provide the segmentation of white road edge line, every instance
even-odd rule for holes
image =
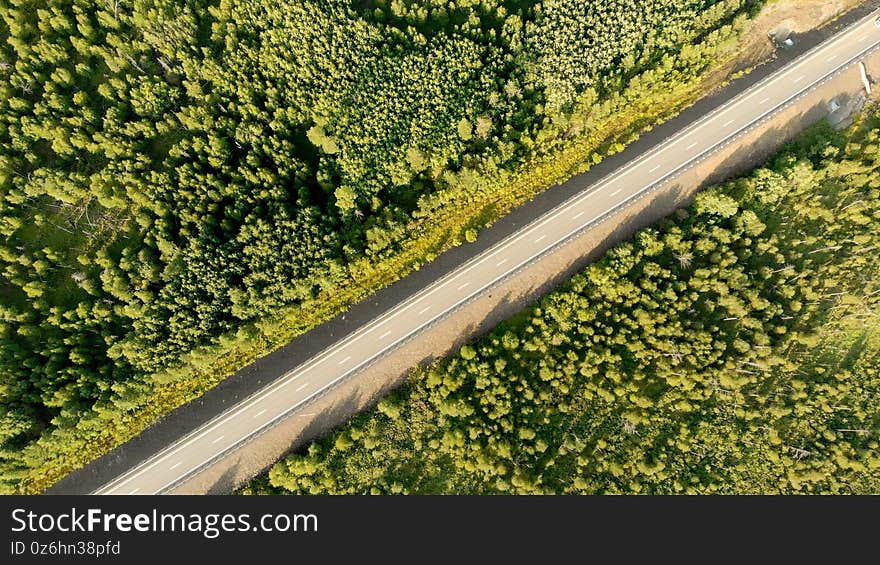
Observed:
[[[181,438],[130,471],[108,482],[94,492],[112,493],[123,484],[137,477],[178,452],[189,444],[208,434],[214,429],[248,409],[253,404],[289,385],[306,371],[353,342],[363,338],[371,327],[385,323],[403,313],[414,304],[440,289],[442,284],[463,275],[468,269],[494,256],[515,244],[530,231],[552,220],[557,216],[591,196],[594,191],[573,197],[545,216],[538,217],[517,236],[482,255],[475,256],[457,270],[446,275],[418,294],[414,295],[389,311],[331,349],[324,350],[303,366],[292,369],[269,388],[259,391],[236,407],[231,407],[228,414],[221,414],[216,421],[208,422],[204,428]],[[873,25],[867,17],[865,21],[836,37],[829,43],[820,44],[802,55],[788,68],[758,81],[752,88],[762,87],[780,80],[803,66],[806,61],[814,59],[823,51],[842,44],[864,25]],[[723,106],[708,113],[680,133],[690,134],[704,128],[720,115],[729,111],[749,98],[750,94],[739,97],[735,97]],[[600,180],[599,185],[611,183],[610,175],[615,175],[616,181],[633,172],[637,165],[668,147],[669,145],[659,144],[606,177]],[[838,66],[832,71],[823,75],[813,84],[820,84],[839,73],[842,67]],[[845,63],[850,64],[875,48],[871,47],[860,51]],[[760,122],[752,121],[727,137],[735,136],[744,129]],[[188,471],[159,489],[159,493],[186,475]],[[782,102],[786,104],[797,98],[797,94]],[[384,353],[384,349],[375,354],[371,359]],[[637,195],[649,188],[645,187]],[[458,307],[458,302],[450,308]],[[799,82],[802,77],[793,82]]]

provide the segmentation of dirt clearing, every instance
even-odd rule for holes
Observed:
[[[836,19],[851,9],[863,3],[863,0],[770,0],[754,20],[749,31],[744,37],[740,50],[741,54],[738,67],[733,72],[743,70],[767,60],[775,54],[776,49],[770,37],[771,34],[781,41],[791,34],[795,35],[819,28]]]

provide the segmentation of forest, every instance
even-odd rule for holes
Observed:
[[[755,0],[429,0],[283,0],[277,3],[254,0],[0,0],[0,391],[0,492],[39,492],[67,473],[128,439],[169,410],[193,398],[257,356],[272,350],[467,238],[520,202],[623,147],[639,130],[698,98],[706,72],[736,57],[736,41],[762,2]]]
[[[699,193],[693,204],[615,248],[544,299],[446,360],[413,371],[407,384],[332,433],[284,459],[242,491],[246,493],[477,494],[880,493],[880,231],[880,112],[841,133],[822,122],[752,173]]]

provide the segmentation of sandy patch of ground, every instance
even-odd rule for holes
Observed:
[[[774,43],[770,38],[771,34],[783,41],[789,34],[798,34],[819,28],[836,19],[851,9],[863,3],[863,0],[774,0],[767,4],[753,21],[750,31],[746,34],[740,50],[741,55],[732,72],[736,72],[753,66],[773,57],[776,51]]]

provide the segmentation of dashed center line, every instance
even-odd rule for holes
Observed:
[[[169,470],[173,470],[178,467],[184,462],[180,461],[179,461],[169,468]]]
[[[458,287],[457,290],[462,290],[471,284],[469,282],[465,282]]]
[[[428,306],[424,308],[418,313],[420,315],[426,313],[429,309],[430,311],[431,306]]]
[[[861,43],[867,40],[869,36],[867,35],[863,35],[865,36],[860,37],[858,41]]]
[[[496,267],[499,267],[508,262],[508,259],[506,258],[501,260],[497,263],[496,262]]]
[[[736,120],[732,119],[724,123],[722,127],[726,127],[732,124],[732,123]]]
[[[141,489],[139,488],[135,488],[135,489],[129,492],[128,495],[132,495],[136,493]]]
[[[348,356],[338,362],[338,365],[342,365],[344,364],[351,359],[351,356]]]
[[[308,386],[309,384],[310,383],[306,382],[295,390],[295,392],[298,392],[302,390]]]
[[[252,418],[256,419],[267,411],[267,409],[264,409],[260,411],[252,416]]]
[[[766,97],[760,101],[759,104],[759,105],[763,105],[767,103],[770,99],[769,97]]]
[[[804,76],[800,76],[794,80],[793,83],[795,84],[801,81],[805,78]]]
[[[660,165],[658,164],[649,171],[649,173],[652,173],[656,171],[660,168]]]
[[[835,55],[837,54],[831,56],[826,60],[829,62],[833,61],[833,60],[837,59],[838,55]]]
[[[581,217],[585,214],[585,211],[582,211],[572,217],[572,219],[576,219],[575,220]]]
[[[687,146],[686,150],[689,150],[695,147],[696,147],[697,143],[698,142],[694,142]]]
[[[546,237],[546,233],[545,235],[541,235],[541,236],[534,240],[534,243],[538,243],[545,239]]]
[[[222,440],[222,439],[226,436],[222,435],[218,437],[211,442],[213,444],[215,444]]]
[[[622,188],[618,189],[612,193],[611,194],[610,196],[614,196],[622,192]]]
[[[378,340],[382,340],[387,337],[391,334],[391,330],[387,331],[378,337]]]

